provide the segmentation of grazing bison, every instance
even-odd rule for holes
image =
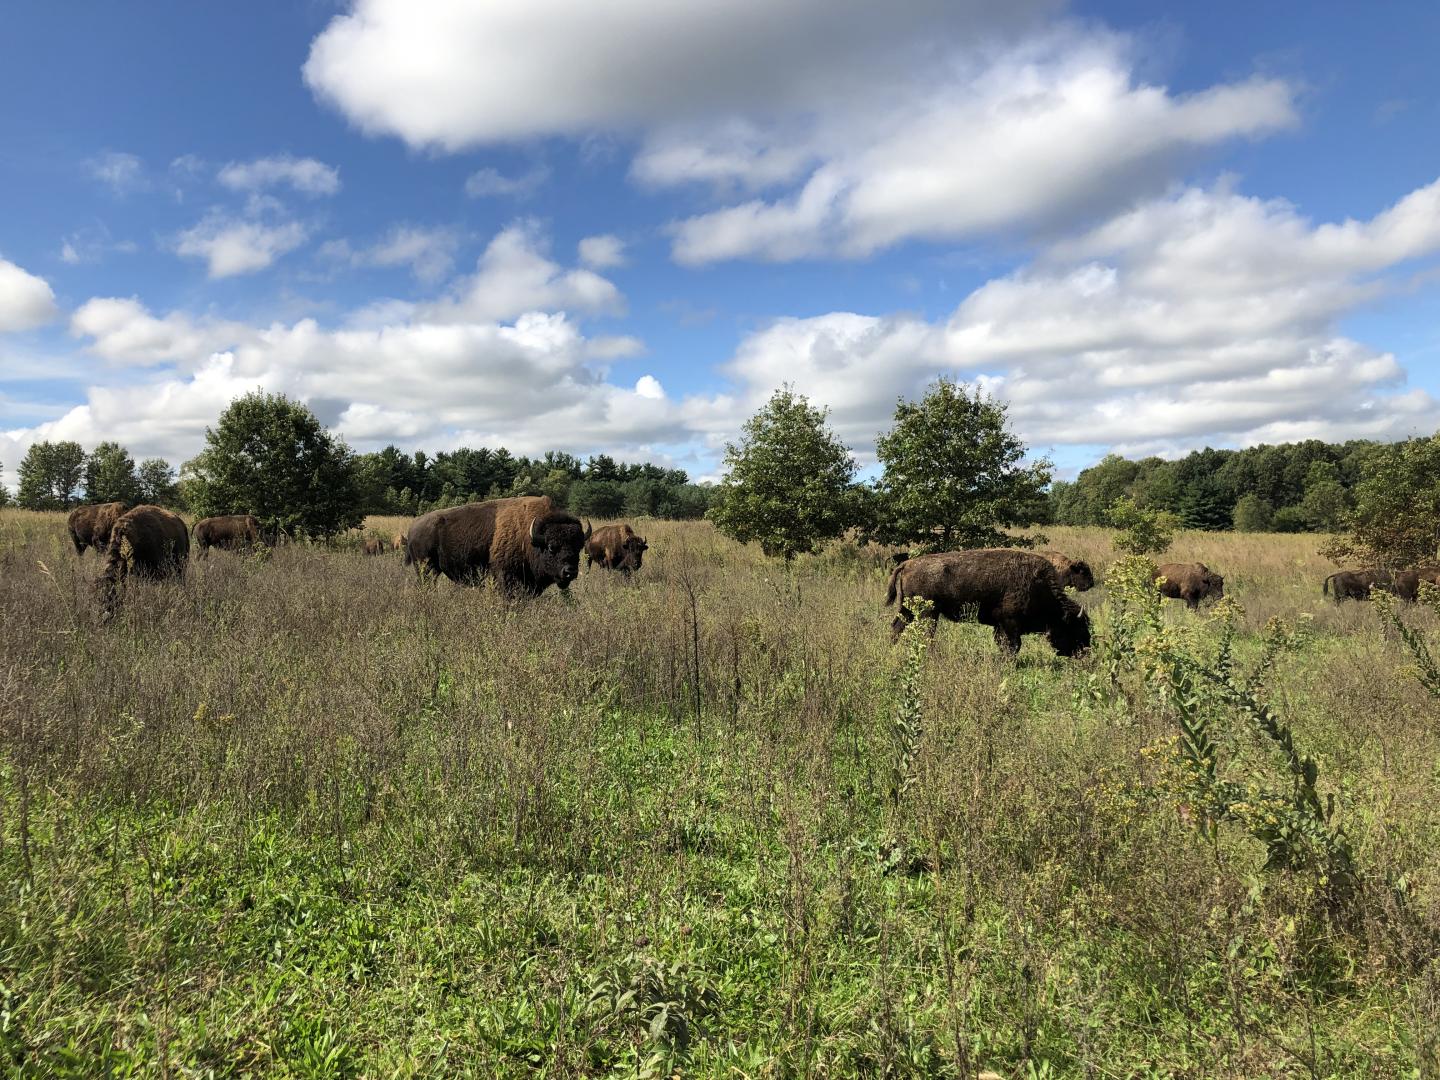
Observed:
[[[934,604],[929,616],[937,621],[941,615],[955,622],[973,609],[979,623],[993,627],[997,644],[1012,654],[1018,652],[1023,634],[1045,633],[1055,651],[1063,656],[1075,656],[1089,648],[1091,637],[1088,615],[1066,594],[1053,565],[1039,554],[1011,549],[979,549],[924,555],[909,559],[892,570],[885,605],[900,601],[900,610],[891,627],[897,638],[914,618],[904,605],[909,597],[920,596]]]
[[[189,533],[183,520],[176,514],[154,505],[140,505],[122,515],[113,527],[107,563],[99,582],[107,616],[113,613],[121,588],[130,574],[155,579],[182,575],[190,545]]]
[[[397,551],[403,551],[405,547],[406,539],[404,532],[396,532],[391,541],[392,550]]]
[[[464,584],[474,584],[489,573],[503,590],[538,595],[553,583],[565,590],[578,574],[580,552],[592,532],[571,514],[555,509],[548,496],[488,500],[434,512],[417,519],[407,534],[406,561]]]
[[[1078,592],[1088,591],[1094,587],[1095,581],[1091,568],[1086,561],[1071,558],[1063,553],[1048,550],[1038,553],[1049,561],[1055,569],[1063,587],[1072,587]]]
[[[246,514],[235,514],[208,517],[196,522],[193,530],[199,556],[204,558],[212,547],[232,551],[247,551],[264,543],[260,522],[255,516]]]
[[[587,562],[587,569],[598,562],[602,568],[622,571],[627,577],[633,572],[641,568],[644,553],[649,547],[643,537],[636,535],[629,524],[603,526],[594,532],[585,543],[584,552]]]
[[[1224,595],[1224,579],[1203,564],[1204,563],[1166,563],[1157,568],[1156,577],[1165,579],[1160,588],[1161,596],[1182,599],[1190,609],[1197,609],[1201,600],[1210,597],[1221,599]]]
[[[377,556],[385,554],[387,550],[387,545],[380,537],[365,537],[362,544],[363,554],[367,556]]]
[[[404,562],[407,566],[414,565],[419,574],[439,574],[436,532],[439,520],[446,510],[442,509],[429,512],[415,519],[411,524],[404,537]]]
[[[78,554],[82,556],[88,546],[92,546],[102,555],[109,547],[113,526],[125,512],[125,505],[121,501],[78,506],[68,516],[67,523],[70,536]]]
[[[1322,584],[1322,594],[1328,596],[1333,595],[1337,604],[1347,599],[1360,600],[1368,600],[1373,589],[1378,588],[1390,591],[1395,577],[1390,571],[1380,569],[1342,570],[1327,577]]]

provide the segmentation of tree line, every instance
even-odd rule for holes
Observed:
[[[1058,525],[1108,525],[1110,509],[1124,496],[1143,508],[1172,513],[1184,527],[1205,530],[1296,532],[1333,532],[1341,530],[1356,506],[1356,489],[1368,472],[1377,467],[1393,445],[1361,440],[1332,444],[1315,439],[1290,444],[1264,445],[1238,450],[1202,449],[1175,460],[1150,457],[1133,461],[1113,454],[1080,473],[1073,481],[1055,481],[1050,490],[1051,520]]]
[[[547,494],[559,506],[590,517],[640,516],[699,519],[710,507],[712,488],[691,482],[685,471],[644,463],[622,463],[603,453],[584,460],[556,450],[534,459],[502,448],[463,448],[433,454],[404,452],[392,445],[373,453],[356,453],[323,427],[307,406],[282,395],[257,392],[236,399],[207,432],[203,450],[176,473],[164,459],[150,458],[137,463],[131,453],[116,442],[103,442],[88,453],[74,440],[34,443],[21,461],[15,503],[26,510],[64,510],[84,502],[149,503],[202,515],[253,512],[268,527],[323,537],[353,527],[370,514],[413,516],[435,509],[488,498]],[[0,507],[10,500],[9,492],[0,484]]]

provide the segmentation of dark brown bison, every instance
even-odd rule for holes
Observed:
[[[1089,648],[1091,637],[1088,616],[1074,600],[1067,596],[1051,563],[1039,554],[1011,549],[979,549],[915,556],[896,567],[891,574],[885,605],[900,601],[900,610],[891,627],[897,638],[913,619],[904,602],[913,595],[925,598],[934,605],[929,616],[936,620],[942,615],[955,622],[973,610],[978,622],[993,627],[997,644],[1012,654],[1019,650],[1023,634],[1044,633],[1057,654],[1073,657]]]
[[[387,550],[387,545],[381,538],[372,536],[364,538],[362,545],[362,551],[365,556],[377,556],[385,554]]]
[[[538,595],[553,583],[565,590],[578,574],[580,552],[592,534],[574,515],[555,509],[548,496],[488,500],[434,512],[417,519],[407,534],[406,562],[443,575],[460,584],[474,584],[489,573],[505,592]]]
[[[1161,596],[1182,599],[1190,609],[1197,609],[1201,600],[1211,596],[1217,600],[1224,597],[1224,579],[1203,564],[1204,563],[1169,563],[1160,565],[1157,569],[1156,577],[1165,579],[1160,588]]]
[[[1389,571],[1377,569],[1361,569],[1340,571],[1327,577],[1322,584],[1322,594],[1328,596],[1333,595],[1337,604],[1347,599],[1369,600],[1372,589],[1379,587],[1388,587],[1392,580],[1392,575]]]
[[[208,517],[196,522],[193,530],[199,557],[205,557],[211,547],[232,551],[248,551],[265,543],[259,520],[255,516],[246,514],[235,514]]]
[[[1083,560],[1074,559],[1060,552],[1047,550],[1039,553],[1049,561],[1055,569],[1063,587],[1072,587],[1078,592],[1088,591],[1094,587],[1095,581],[1091,567]]]
[[[113,526],[125,512],[125,505],[121,501],[79,506],[71,512],[67,519],[68,531],[78,555],[83,555],[87,547],[92,546],[102,555],[109,547]]]
[[[183,520],[176,514],[154,505],[140,505],[122,515],[113,527],[107,563],[99,582],[106,613],[112,614],[122,587],[130,574],[155,579],[182,575],[190,546],[189,532]]]
[[[588,568],[598,562],[602,568],[622,571],[626,576],[641,568],[644,553],[649,547],[643,537],[636,535],[629,524],[603,526],[594,532],[586,542],[584,550]]]

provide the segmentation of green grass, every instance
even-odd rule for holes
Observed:
[[[890,647],[883,553],[836,548],[787,572],[695,525],[644,524],[653,549],[636,579],[586,574],[571,593],[508,607],[488,591],[418,586],[394,558],[288,547],[267,560],[217,555],[179,586],[136,583],[114,622],[101,626],[90,583],[99,564],[64,550],[59,518],[9,512],[0,529],[0,1066],[22,1076],[712,1076],[1343,1077],[1436,1076],[1440,708],[1405,671],[1406,656],[1365,607],[1322,605],[1307,537],[1180,538],[1175,557],[1204,557],[1246,609],[1236,650],[1251,665],[1270,614],[1313,612],[1312,639],[1277,659],[1265,693],[1310,756],[1353,844],[1365,891],[1354,918],[1327,918],[1308,875],[1264,872],[1265,847],[1233,825],[1201,838],[1175,785],[1174,721],[1130,670],[1112,687],[1098,657],[1070,664],[1029,638],[1016,665],[1003,661],[984,627],[942,626],[915,685],[907,786],[894,798],[904,647]],[[1265,747],[1216,722],[1238,776],[1277,776]],[[1054,545],[1106,565],[1103,532],[1055,532]],[[1209,650],[1218,628],[1171,605],[1165,624]],[[1104,589],[1082,597],[1103,635],[1112,629]],[[691,617],[686,585],[697,594],[699,717]]]

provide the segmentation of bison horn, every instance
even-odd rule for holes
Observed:
[[[538,515],[532,521],[529,532],[529,538],[532,546],[541,546],[541,541],[538,530],[540,522]]]

